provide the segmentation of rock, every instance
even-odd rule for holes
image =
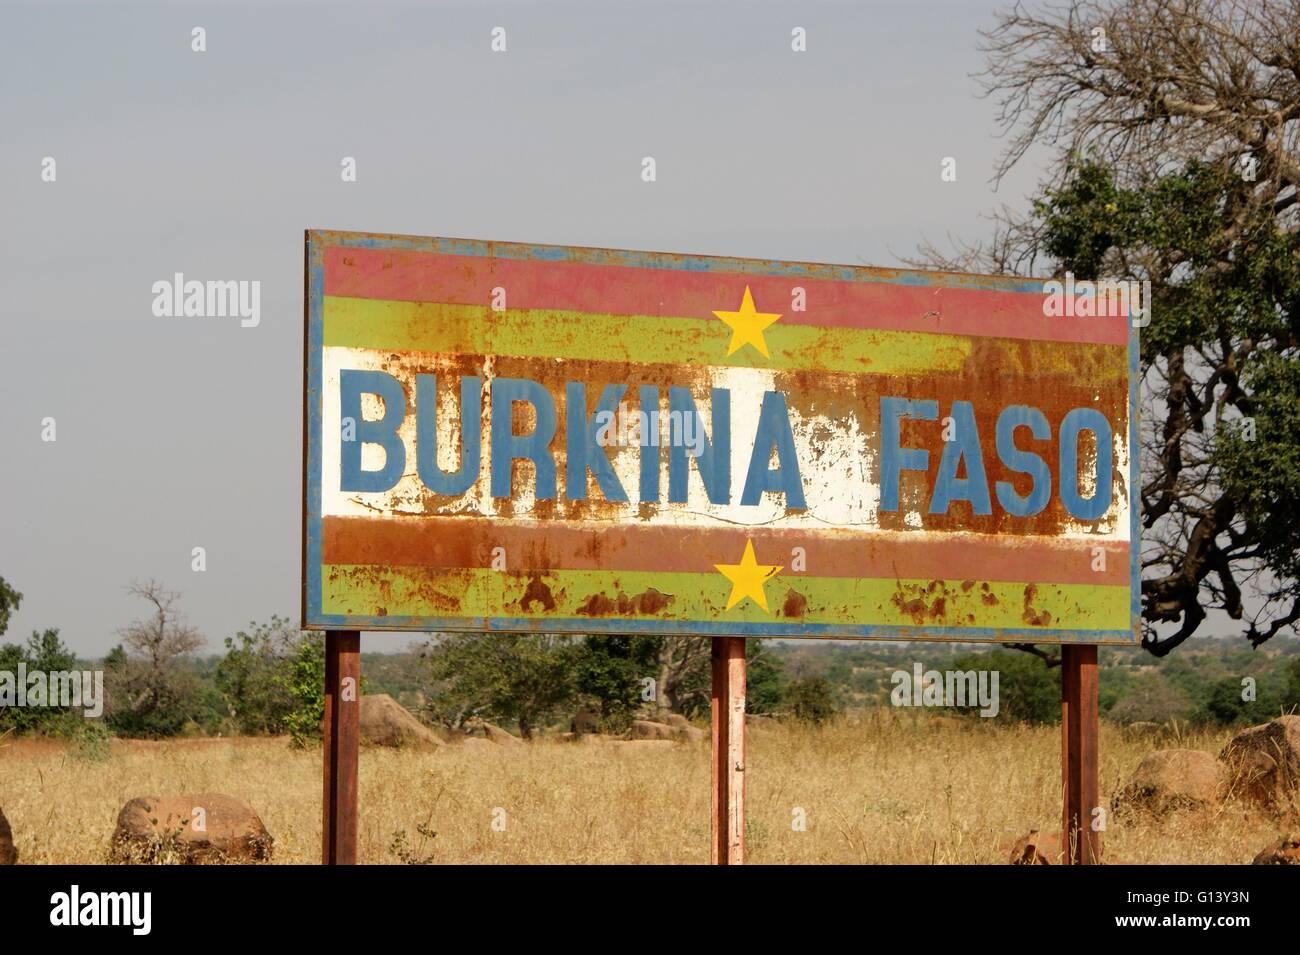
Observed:
[[[1061,847],[1061,834],[1056,831],[1045,832],[1038,830],[1031,830],[1028,834],[1014,843],[1010,851],[1009,862],[1014,865],[1038,865],[1061,864],[1063,857]]]
[[[18,852],[13,840],[12,830],[9,823],[2,810],[0,810],[0,865],[12,865],[17,863]]]
[[[570,732],[574,734],[599,733],[602,729],[602,722],[600,714],[591,709],[585,707],[578,710],[571,719]]]
[[[119,814],[110,847],[110,861],[119,864],[144,864],[167,863],[194,864],[246,863],[270,861],[274,841],[253,809],[240,800],[222,794],[202,793],[191,795],[150,796],[135,798],[126,803]]]
[[[1292,832],[1282,837],[1276,842],[1263,850],[1254,858],[1252,865],[1300,865],[1300,833]]]
[[[520,745],[523,741],[509,732],[499,727],[489,723],[483,723],[483,729],[487,739],[496,744],[515,745]]]
[[[422,724],[438,739],[445,744],[456,742],[464,735],[460,732],[442,724]]]
[[[1222,769],[1212,755],[1198,750],[1166,749],[1153,752],[1143,759],[1128,782],[1112,799],[1112,811],[1117,815],[1142,810],[1157,815],[1171,811],[1203,808],[1217,803],[1222,782]]]
[[[1294,805],[1300,795],[1300,715],[1290,715],[1277,718],[1266,724],[1250,727],[1233,737],[1221,752],[1219,757],[1227,768],[1230,791],[1240,798],[1269,810],[1280,811]]]
[[[398,748],[411,747],[436,748],[444,745],[444,741],[433,731],[400,705],[389,694],[369,694],[362,696],[360,703],[360,737],[362,742],[372,745]]]
[[[661,721],[671,727],[679,729],[689,728],[691,724],[684,715],[677,713],[667,713]]]
[[[483,739],[492,743],[508,745],[521,744],[522,740],[505,730],[478,718],[474,718],[464,723],[464,733],[470,737]]]
[[[631,740],[660,740],[697,742],[708,738],[708,732],[692,725],[684,717],[674,714],[678,718],[671,723],[663,723],[647,720],[634,720],[627,736]]]
[[[460,744],[461,748],[473,751],[474,750],[490,751],[496,748],[489,740],[479,737],[468,736],[463,739]]]
[[[629,731],[628,738],[632,740],[673,740],[677,735],[673,727],[663,723],[659,723],[647,720],[634,720]]]

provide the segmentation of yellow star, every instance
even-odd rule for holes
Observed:
[[[732,335],[727,355],[733,354],[746,344],[753,345],[765,358],[770,357],[762,331],[779,319],[782,315],[778,313],[763,313],[756,311],[750,289],[746,286],[742,303],[738,311],[715,310],[714,314],[732,329]]]
[[[756,561],[752,540],[747,540],[745,551],[740,563],[736,565],[715,564],[715,568],[732,582],[732,590],[725,609],[729,610],[746,597],[753,599],[764,611],[768,610],[763,586],[764,582],[779,573],[782,567],[778,565],[760,565]]]

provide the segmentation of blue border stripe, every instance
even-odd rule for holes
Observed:
[[[1131,632],[1126,630],[1046,630],[1039,628],[998,629],[994,628],[921,627],[914,628],[878,625],[812,624],[667,621],[581,617],[575,618],[481,617],[386,617],[355,615],[322,615],[319,625],[334,628],[378,630],[410,630],[443,632],[474,631],[551,633],[728,635],[758,637],[873,639],[909,640],[928,639],[961,642],[1107,643],[1129,645],[1133,643]]]
[[[308,402],[307,470],[308,519],[307,523],[306,612],[305,626],[314,625],[322,616],[321,560],[322,556],[321,478],[322,468],[322,390],[324,271],[324,244],[318,234],[310,232],[309,253],[308,368],[309,394],[305,397]]]

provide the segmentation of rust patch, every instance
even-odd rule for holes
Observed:
[[[961,589],[963,593],[969,592],[974,586],[974,580],[964,580],[961,584]]]
[[[1037,595],[1038,589],[1036,584],[1028,584],[1024,590],[1024,606],[1022,618],[1026,623],[1032,626],[1050,626],[1052,619],[1051,613],[1045,610],[1036,612],[1031,605]]]
[[[802,617],[806,614],[808,606],[808,602],[806,597],[798,592],[790,589],[783,604],[781,612],[783,616],[788,618],[797,617]]]
[[[989,606],[993,606],[999,603],[997,596],[992,593],[988,582],[981,583],[981,600],[984,605]]]
[[[617,609],[617,602],[602,592],[590,596],[575,610],[579,615],[596,616],[606,616],[613,615]]]
[[[525,612],[529,611],[533,602],[540,603],[543,609],[548,612],[554,611],[556,602],[548,585],[543,582],[538,576],[533,576],[530,580],[523,596],[520,600],[520,606]]]
[[[579,615],[594,616],[637,615],[653,615],[659,613],[668,607],[674,597],[652,587],[641,593],[630,596],[620,590],[613,598],[602,592],[589,596],[576,610]]]
[[[892,603],[903,613],[910,616],[915,624],[920,625],[924,623],[927,606],[924,600],[919,597],[908,600],[901,590],[891,598]]]
[[[637,603],[639,612],[646,614],[657,613],[667,608],[672,599],[672,595],[665,594],[652,587],[632,599]]]

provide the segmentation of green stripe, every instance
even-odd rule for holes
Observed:
[[[616,603],[620,595],[632,600],[652,589],[673,598],[662,612],[608,613],[619,619],[760,622],[783,620],[815,624],[1005,628],[1040,626],[1049,630],[1122,630],[1130,627],[1128,586],[1083,584],[1039,585],[1026,605],[1027,583],[997,582],[962,590],[962,581],[903,580],[868,578],[830,578],[780,574],[765,584],[769,612],[748,599],[724,612],[732,584],[720,574],[556,570],[536,578],[482,568],[385,568],[373,565],[326,565],[322,567],[322,613],[329,615],[386,615],[392,617],[501,617],[570,618],[584,616],[580,609],[596,594]],[[793,592],[807,601],[803,614],[787,616],[783,611]],[[522,602],[531,584],[537,598],[525,609]],[[553,606],[545,610],[541,585]]]
[[[972,338],[874,329],[832,328],[776,323],[764,331],[770,359],[748,345],[728,357],[731,329],[721,321],[695,318],[617,315],[560,310],[524,309],[495,312],[485,306],[400,302],[327,296],[324,305],[324,345],[371,349],[655,363],[791,369],[813,368],[836,372],[905,374],[959,370],[972,352]]]

